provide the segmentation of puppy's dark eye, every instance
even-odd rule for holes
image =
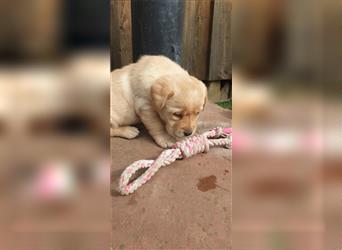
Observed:
[[[175,112],[174,114],[173,112],[173,116],[179,119],[183,117],[182,113],[179,112]]]
[[[199,115],[200,112],[196,112],[196,115]]]

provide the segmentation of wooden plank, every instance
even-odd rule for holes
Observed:
[[[111,23],[110,27],[111,31],[111,39],[110,43],[111,57],[111,70],[119,68],[132,62],[132,36],[131,13],[131,0],[111,0],[110,4],[111,6],[111,14],[110,12],[111,19]]]
[[[231,39],[231,15],[232,5],[231,0],[215,0],[214,7],[212,30],[211,41],[210,64],[209,73],[209,80],[218,80],[231,79],[232,71]]]
[[[221,100],[221,85],[220,81],[216,81],[214,82],[210,82],[207,84],[208,88],[208,100],[211,102],[217,102]]]
[[[210,40],[212,16],[213,0],[187,0],[185,2],[183,34],[182,49],[182,61],[181,65],[191,74],[202,80],[206,80],[208,76],[209,64]]]

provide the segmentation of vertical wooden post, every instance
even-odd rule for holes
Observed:
[[[185,1],[185,10],[183,26],[184,26],[183,33],[182,66],[189,71],[189,73],[193,75],[202,80],[207,80],[208,76],[209,64],[210,42],[210,38],[212,21],[212,16],[213,0],[207,0],[193,1]]]
[[[111,28],[111,39],[110,43],[111,57],[111,70],[119,68],[132,62],[133,61],[132,54],[132,45],[131,10],[131,0],[111,0]]]
[[[231,41],[231,13],[232,5],[231,0],[215,0],[213,20],[212,27],[211,44],[209,76],[208,80],[218,80],[231,79],[232,69]]]

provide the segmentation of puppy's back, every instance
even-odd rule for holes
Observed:
[[[135,64],[131,71],[132,84],[137,84],[142,85],[146,88],[150,88],[155,81],[162,76],[169,75],[188,75],[188,73],[180,66],[168,58],[164,56],[142,56]]]

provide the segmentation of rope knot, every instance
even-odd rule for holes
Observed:
[[[183,158],[187,158],[199,153],[206,152],[208,152],[210,147],[209,142],[207,136],[203,135],[195,135],[183,141],[175,143],[175,148],[177,148],[181,151]]]

